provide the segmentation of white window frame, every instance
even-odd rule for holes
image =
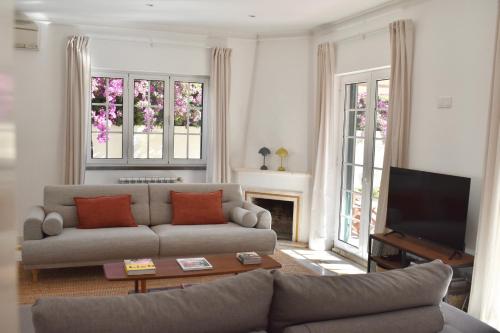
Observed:
[[[209,81],[206,77],[194,76],[170,76],[170,107],[169,130],[171,138],[168,143],[169,145],[170,156],[169,164],[176,165],[206,165],[207,158],[208,122],[209,121],[208,116],[207,107],[209,104],[208,97]],[[173,154],[174,150],[174,97],[175,81],[182,81],[187,82],[192,81],[203,84],[203,103],[201,137],[201,159],[176,159]],[[187,150],[187,156],[189,156],[189,150]]]
[[[100,159],[92,158],[91,153],[91,142],[92,138],[91,131],[91,119],[90,115],[91,109],[87,111],[86,120],[86,164],[91,167],[128,166],[132,167],[151,166],[195,167],[206,166],[207,160],[208,143],[209,103],[209,79],[207,76],[162,74],[158,73],[131,71],[103,70],[94,69],[91,73],[91,77],[123,78],[124,82],[123,98],[122,159],[116,159],[104,158]],[[159,159],[144,159],[134,158],[133,151],[133,112],[134,96],[133,92],[135,79],[154,80],[161,80],[165,81],[164,95],[164,116],[163,143],[163,158]],[[175,159],[173,155],[174,132],[173,134],[174,118],[174,81],[193,82],[198,82],[203,84],[203,101],[201,142],[201,159]]]
[[[373,175],[375,122],[376,103],[373,97],[376,92],[377,81],[382,80],[389,79],[390,75],[390,67],[385,67],[354,73],[349,73],[338,75],[339,89],[338,94],[340,97],[336,108],[341,115],[337,131],[340,135],[338,142],[339,160],[337,178],[341,180],[338,184],[336,191],[339,199],[339,203],[335,213],[335,218],[333,231],[334,247],[340,249],[363,259],[367,259],[369,229],[369,225],[363,225],[363,221],[367,221],[370,216],[371,211],[372,179]],[[345,102],[345,88],[347,84],[366,82],[368,99],[366,108],[368,124],[365,128],[364,155],[363,166],[369,165],[371,167],[364,167],[362,180],[363,188],[370,187],[370,191],[365,191],[362,195],[362,202],[370,202],[370,209],[366,209],[362,212],[359,239],[359,247],[356,247],[340,239],[339,234],[340,226],[342,222],[341,216],[342,202],[342,193],[344,181],[343,168],[343,161],[345,154],[344,139],[344,135],[346,127],[345,117],[346,113],[344,104]],[[366,138],[374,138],[369,140]]]
[[[87,110],[85,136],[87,139],[87,153],[86,164],[93,166],[103,166],[122,165],[127,164],[128,140],[127,141],[129,130],[129,116],[127,111],[129,108],[128,88],[128,74],[120,71],[92,71],[91,77],[122,78],[124,88],[122,97],[123,103],[123,114],[122,137],[122,158],[118,159],[104,158],[100,159],[96,158],[92,159],[92,149],[91,145],[92,139],[92,125],[90,113],[92,109]],[[92,105],[90,100],[88,105]],[[90,86],[89,91],[93,88]]]
[[[133,73],[129,75],[129,92],[134,91],[134,80],[160,80],[165,82],[164,86],[164,120],[163,137],[162,158],[148,158],[142,159],[138,158],[134,158],[134,123],[133,125],[134,117],[133,118],[134,110],[134,94],[130,93],[129,96],[129,104],[131,108],[128,113],[130,120],[130,127],[129,125],[130,135],[126,138],[129,142],[128,157],[128,164],[136,166],[139,165],[164,165],[169,157],[168,144],[170,137],[169,126],[170,112],[168,100],[165,97],[169,98],[169,91],[170,79],[168,75],[140,74]]]

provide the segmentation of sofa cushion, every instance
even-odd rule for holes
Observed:
[[[132,196],[132,202],[131,207],[132,213],[137,224],[142,225],[150,225],[149,210],[149,193],[147,184],[137,184],[127,185],[123,184],[121,185],[72,185],[46,186],[44,190],[44,208],[46,213],[57,212],[63,217],[64,227],[76,227],[78,223],[77,211],[74,201],[74,197],[89,197],[108,196],[128,194]]]
[[[88,333],[92,332],[121,333],[163,333],[167,332],[184,333],[245,333],[264,330],[267,325],[268,313],[273,291],[273,277],[268,271],[257,270],[232,277],[223,278],[208,284],[196,285],[186,289],[180,289],[163,292],[110,297],[55,297],[39,299],[32,307],[34,324],[37,333]]]
[[[230,222],[226,224],[210,225],[178,225],[166,224],[154,226],[151,229],[158,234],[160,241],[160,256],[192,255],[207,254],[230,253],[250,251],[255,251],[264,254],[268,254],[273,253],[276,243],[276,233],[272,230],[266,229],[246,228],[234,223]]]
[[[158,237],[148,226],[139,226],[135,228],[113,228],[91,229],[64,228],[61,234],[56,236],[47,237],[41,240],[27,241],[23,242],[23,263],[27,265],[48,265],[67,264],[64,266],[72,266],[85,263],[101,262],[131,258],[153,257],[158,255],[159,245]]]
[[[63,228],[63,219],[61,215],[56,212],[52,212],[48,214],[47,215],[42,223],[42,227],[43,233],[50,236],[54,236],[58,235],[62,232]]]
[[[275,284],[273,300],[270,316],[270,332],[281,332],[285,327],[303,323],[366,315],[423,306],[438,305],[446,293],[452,274],[452,268],[438,261],[410,267],[405,269],[388,271],[389,272],[342,276],[311,276],[284,274],[275,270]]]
[[[77,228],[86,229],[106,228],[115,227],[138,227],[131,212],[131,195],[117,195],[115,196],[101,196],[93,198],[85,198],[75,197],[74,200],[77,208],[78,222]]]
[[[374,333],[437,333],[443,326],[443,317],[438,306],[434,305],[374,314],[370,315],[336,319],[335,320],[321,321],[302,324],[288,327],[284,329],[283,333],[363,333],[367,332]]]
[[[187,184],[176,183],[172,184],[149,184],[151,225],[167,224],[172,223],[172,209],[170,191],[183,192],[211,192],[221,190],[223,191],[222,203],[225,220],[229,220],[230,210],[234,207],[241,207],[243,202],[241,187],[239,184]]]
[[[172,224],[177,225],[188,225],[211,224],[219,224],[228,223],[224,216],[222,206],[222,190],[211,192],[198,193],[188,192],[181,192],[171,191],[172,211]]]

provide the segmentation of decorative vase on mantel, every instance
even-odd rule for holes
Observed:
[[[285,148],[281,147],[274,153],[280,157],[280,165],[277,170],[280,171],[285,171],[283,164],[284,159],[288,156],[288,152]]]
[[[260,170],[268,170],[268,167],[266,165],[266,156],[270,154],[272,154],[271,153],[270,149],[266,147],[263,147],[257,152],[263,156],[263,164],[260,168]]]

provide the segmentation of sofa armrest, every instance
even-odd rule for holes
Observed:
[[[271,223],[272,219],[271,215],[269,211],[250,202],[244,200],[243,204],[243,208],[250,211],[254,212],[257,216],[258,220],[257,224],[254,228],[265,229],[271,229]]]
[[[30,210],[24,222],[23,233],[24,240],[38,240],[43,239],[42,224],[45,218],[45,212],[42,206],[33,206]]]

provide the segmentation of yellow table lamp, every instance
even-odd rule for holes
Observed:
[[[281,147],[280,148],[276,150],[275,154],[279,156],[281,161],[280,160],[280,165],[277,170],[280,171],[285,171],[285,169],[283,165],[283,160],[288,156],[288,152],[285,148]]]

